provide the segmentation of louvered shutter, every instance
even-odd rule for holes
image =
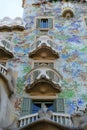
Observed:
[[[48,28],[51,29],[53,28],[53,19],[52,18],[48,18]]]
[[[40,72],[36,71],[33,73],[33,75],[34,81],[36,79],[39,73]],[[38,66],[38,62],[36,63],[34,63],[34,68],[37,68]]]
[[[31,103],[32,103],[30,98],[24,97],[22,101],[22,103],[21,108],[22,106],[20,114],[22,116],[29,115],[31,112]]]
[[[40,28],[41,24],[40,26],[41,20],[40,19],[36,19],[36,28]]]
[[[55,100],[55,104],[56,112],[63,113],[64,113],[65,109],[64,111],[64,99],[62,98],[58,98]]]
[[[87,18],[85,18],[85,23],[87,27]]]

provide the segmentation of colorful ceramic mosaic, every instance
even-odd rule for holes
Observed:
[[[74,109],[75,103],[78,103],[78,105],[82,105],[87,102],[87,29],[84,22],[83,18],[87,13],[87,8],[85,4],[76,3],[72,3],[74,8],[74,17],[69,19],[63,18],[61,15],[62,10],[62,6],[61,2],[54,3],[43,4],[39,6],[33,6],[32,4],[38,1],[34,0],[26,0],[26,3],[24,7],[24,13],[23,18],[25,25],[26,30],[23,32],[14,32],[12,37],[12,41],[14,45],[14,50],[15,58],[12,60],[8,62],[8,66],[10,66],[16,70],[17,72],[18,70],[17,90],[18,94],[21,95],[23,94],[23,89],[25,80],[25,76],[31,69],[32,63],[31,59],[28,58],[28,54],[30,50],[30,46],[34,41],[36,37],[36,35],[39,36],[41,35],[39,31],[35,29],[35,22],[36,22],[35,18],[39,16],[43,16],[44,18],[44,14],[49,15],[47,16],[52,16],[54,20],[54,28],[48,32],[50,36],[53,36],[56,44],[57,44],[57,49],[60,56],[60,57],[56,62],[56,66],[58,66],[54,69],[58,70],[63,77],[62,84],[62,91],[59,95],[59,97],[62,97],[66,99],[66,104],[68,108],[69,106],[68,112],[71,113]],[[75,102],[75,99],[77,99],[77,102]]]

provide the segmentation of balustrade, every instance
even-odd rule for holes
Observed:
[[[0,73],[4,74],[5,76],[7,72],[7,68],[0,64]]]
[[[51,120],[62,125],[65,125],[70,127],[71,125],[72,127],[72,121],[71,123],[70,115],[68,114],[57,113],[53,113]],[[40,119],[38,115],[38,113],[34,113],[36,114],[33,114],[22,117],[19,118],[19,127],[22,127],[35,121]]]

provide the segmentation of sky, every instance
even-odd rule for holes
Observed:
[[[5,17],[9,17],[13,19],[16,17],[22,17],[23,15],[22,1],[23,0],[0,0],[0,19],[3,19]]]

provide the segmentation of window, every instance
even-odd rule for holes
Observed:
[[[47,67],[52,68],[54,68],[54,63],[52,62],[35,62],[34,64],[34,68],[36,68],[40,66],[41,65],[47,65]],[[47,71],[47,75],[51,78],[49,79],[54,79],[54,73],[51,71]],[[35,71],[33,75],[34,81],[40,73],[39,71]]]
[[[37,18],[36,21],[36,28],[42,30],[46,30],[54,28],[53,27],[53,18]]]
[[[27,97],[23,97],[22,103],[21,106],[21,110],[20,115],[22,116],[29,115],[31,112],[31,106],[32,100],[31,99]]]
[[[56,99],[55,100],[56,112],[63,113],[65,112],[65,110],[64,107],[65,109],[64,104],[64,99],[62,98],[58,98]]]
[[[54,63],[52,62],[34,62],[34,68],[35,68],[41,65],[46,65],[51,68],[54,68]]]
[[[44,103],[48,109],[48,110],[55,111],[54,102],[55,101],[47,101],[41,100],[43,101],[33,101],[32,104],[32,113],[37,113],[40,109],[41,111],[41,109]]]
[[[43,104],[45,104],[47,106],[48,110],[50,110],[54,112],[57,111],[55,112],[64,113],[65,112],[64,107],[64,99],[62,98],[58,98],[54,100],[33,100],[27,97],[23,97],[22,103],[21,106],[21,110],[20,115],[22,116],[29,115],[31,113],[36,113],[40,110],[41,110]]]

